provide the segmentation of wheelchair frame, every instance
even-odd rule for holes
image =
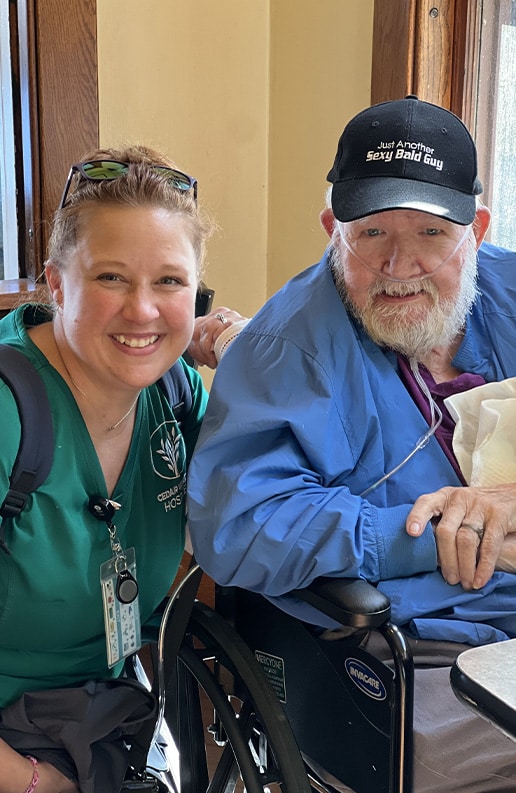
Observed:
[[[393,685],[393,698],[391,714],[390,770],[389,793],[411,793],[413,785],[413,721],[414,699],[414,670],[412,653],[403,633],[390,619],[391,611],[389,599],[373,585],[362,579],[318,578],[306,589],[296,590],[292,593],[344,626],[356,630],[376,630],[383,636],[391,651],[394,670]]]
[[[175,744],[179,774],[173,785],[161,774],[161,790],[173,793],[265,793],[313,793],[317,791],[335,791],[331,786],[318,780],[305,764],[282,706],[249,647],[226,619],[210,607],[198,601],[194,603],[186,629],[178,623],[172,606],[184,585],[184,580],[169,602],[160,633],[158,651],[165,674],[157,677],[166,687],[166,698],[162,709]],[[389,793],[412,793],[412,747],[413,669],[410,650],[401,631],[390,621],[390,603],[384,595],[366,581],[345,579],[318,579],[307,589],[293,593],[345,626],[357,630],[378,630],[384,637],[393,655],[394,670],[390,752]],[[201,578],[196,564],[185,578],[194,581],[194,574]],[[207,702],[214,712],[207,713]]]
[[[131,781],[124,783],[123,791],[158,790],[163,793],[262,793],[279,789],[288,793],[308,793],[312,792],[298,748],[280,704],[246,644],[225,620],[207,605],[193,601],[202,571],[194,564],[167,601],[161,622],[158,641],[152,656],[154,669],[152,687],[138,661],[136,676],[143,684],[152,689],[158,698],[160,714],[156,725],[148,724],[134,739],[131,751]],[[206,701],[212,705],[213,713],[206,720]],[[215,759],[207,747],[208,742],[219,752]]]

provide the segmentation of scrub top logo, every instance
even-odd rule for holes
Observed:
[[[175,421],[167,421],[160,425],[151,436],[151,453],[152,463],[154,471],[160,478],[170,480],[178,480],[184,477],[186,469],[186,451],[184,441],[182,436]]]

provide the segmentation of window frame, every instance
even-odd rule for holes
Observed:
[[[2,251],[4,278],[9,274],[4,271],[10,268],[10,262],[6,255],[13,256],[18,262],[18,243],[16,209],[16,201],[8,200],[16,194],[15,163],[15,145],[13,131],[13,113],[11,72],[12,68],[10,36],[9,9],[8,5],[2,4],[0,8],[0,80],[2,81],[0,118],[1,122],[1,156],[0,173],[1,190],[0,195],[2,222]]]
[[[420,98],[446,107],[462,119],[474,137],[477,147],[479,166],[484,187],[482,199],[489,207],[492,203],[495,136],[491,126],[476,119],[479,104],[484,108],[483,117],[495,104],[498,72],[498,64],[494,63],[488,74],[480,82],[480,54],[482,33],[482,47],[490,49],[500,25],[498,24],[508,12],[510,0],[501,0],[489,9],[491,15],[494,10],[496,15],[487,31],[483,24],[484,0],[375,0],[374,8],[371,98],[372,103],[401,98],[409,94],[416,94]]]
[[[16,143],[15,164],[17,199],[19,278],[0,282],[0,314],[4,313],[25,298],[33,290],[43,270],[50,221],[57,205],[70,163],[77,161],[85,151],[98,147],[99,131],[96,30],[96,0],[66,0],[66,14],[61,0],[9,0],[9,16],[12,66],[12,91],[14,130]]]
[[[374,0],[371,100],[372,104],[415,94],[421,99],[443,106],[460,116],[469,128],[474,128],[474,113],[478,68],[479,0]]]

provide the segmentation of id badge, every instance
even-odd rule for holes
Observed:
[[[141,630],[136,578],[135,548],[129,548],[120,556],[115,556],[102,564],[100,570],[100,579],[103,603],[104,618],[108,666],[111,668],[121,660],[137,651],[141,646]],[[134,598],[128,599],[134,591]]]

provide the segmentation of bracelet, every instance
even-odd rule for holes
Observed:
[[[27,754],[26,758],[32,762],[33,768],[33,774],[32,779],[30,783],[25,792],[26,793],[33,793],[37,786],[39,781],[39,773],[37,768],[38,762],[36,758]]]
[[[214,353],[218,363],[220,361],[227,349],[235,338],[239,335],[240,332],[248,323],[250,319],[244,318],[234,323],[233,323],[223,330],[214,343]]]

